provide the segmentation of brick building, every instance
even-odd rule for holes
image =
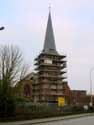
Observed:
[[[86,103],[87,93],[86,95],[86,90],[71,90],[71,103],[77,105],[84,105]]]

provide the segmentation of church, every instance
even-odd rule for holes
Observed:
[[[37,73],[37,82],[33,82],[32,85],[33,90],[32,91],[32,97],[33,101],[38,102],[57,102],[58,97],[64,97],[64,86],[66,82],[67,84],[67,76],[66,78],[64,74],[66,74],[66,70],[65,70],[67,65],[66,64],[66,55],[61,55],[57,52],[55,42],[54,34],[53,29],[51,16],[51,12],[49,11],[47,26],[46,31],[45,37],[43,50],[42,51],[35,60],[36,64],[35,62],[36,69],[35,69]]]
[[[45,37],[43,50],[41,52],[35,59],[35,64],[36,68],[35,69],[35,73],[31,73],[16,85],[17,95],[22,97],[30,99],[34,102],[38,102],[43,103],[41,102],[52,103],[56,103],[59,97],[65,97],[67,92],[68,94],[70,90],[69,90],[67,82],[67,77],[65,77],[66,73],[67,73],[66,70],[67,66],[66,55],[63,55],[59,54],[56,48],[54,34],[53,29],[51,16],[51,12],[49,11],[47,26],[46,31]],[[66,93],[66,89],[67,87],[67,91]]]

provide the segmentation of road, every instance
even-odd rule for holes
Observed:
[[[70,116],[66,116],[62,117],[63,116],[59,117],[47,118],[42,119],[28,120],[22,121],[8,122],[9,123],[5,122],[0,123],[0,125],[94,125],[94,113],[90,114],[92,113],[86,113],[88,114],[83,114]]]
[[[38,124],[40,123],[36,124],[37,125],[94,125],[94,116],[87,116],[89,117],[84,117],[72,119],[66,120],[54,121],[46,123],[42,123]],[[33,124],[32,123],[32,125],[33,125]]]

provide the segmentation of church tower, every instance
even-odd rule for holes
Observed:
[[[64,77],[64,74],[67,72],[63,70],[66,68],[66,60],[65,62],[66,55],[61,55],[57,52],[55,42],[53,30],[51,16],[51,12],[49,11],[48,21],[46,31],[45,37],[43,50],[42,51],[35,60],[36,61],[35,66],[36,64],[37,78],[37,82],[33,83],[33,100],[39,102],[49,102],[47,103],[53,102],[57,102],[58,97],[63,97],[64,95],[64,89],[63,84],[66,79],[66,77]]]

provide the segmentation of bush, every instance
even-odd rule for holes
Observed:
[[[11,96],[6,96],[2,95],[4,96],[0,97],[0,116],[1,118],[10,117],[15,115],[15,101],[13,97]]]
[[[81,106],[73,106],[72,108],[72,112],[83,112],[84,110],[85,109]]]
[[[24,101],[24,103],[28,102],[32,102],[31,101],[23,97],[15,97],[16,102],[19,103],[23,103]]]

